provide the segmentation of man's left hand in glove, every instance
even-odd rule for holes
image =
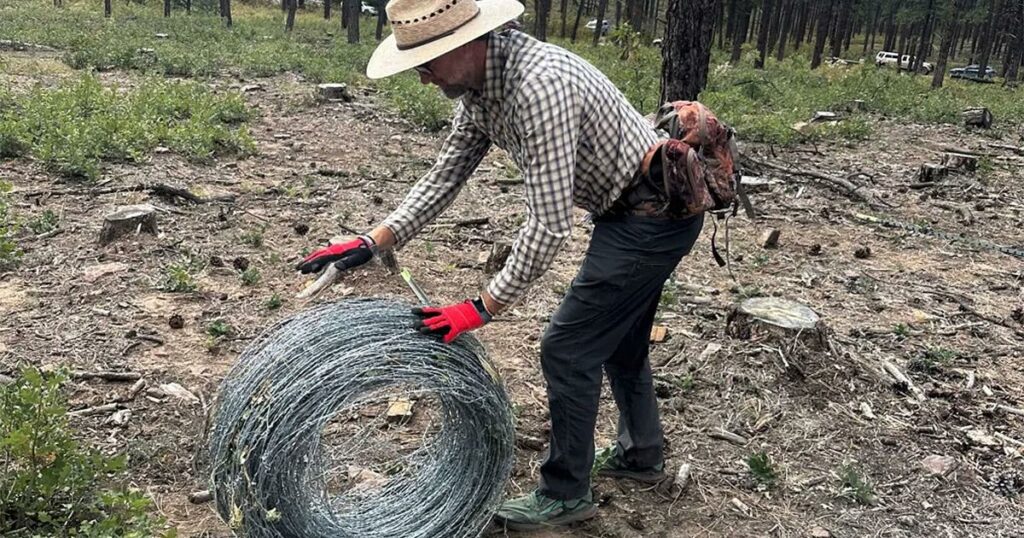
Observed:
[[[441,307],[430,307],[414,308],[413,313],[421,318],[414,323],[414,328],[425,334],[443,336],[444,343],[450,343],[460,334],[480,327],[491,320],[492,316],[484,306],[482,298],[478,298],[455,304]]]

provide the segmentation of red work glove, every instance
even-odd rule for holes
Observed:
[[[298,264],[297,270],[304,274],[318,272],[330,263],[334,263],[339,270],[350,269],[366,263],[373,257],[373,250],[375,246],[373,239],[365,235],[361,235],[348,242],[331,245],[315,251]]]
[[[422,318],[414,323],[414,328],[425,334],[443,336],[444,343],[450,343],[461,333],[478,328],[490,321],[492,317],[484,307],[481,298],[439,308],[435,307],[414,308],[412,313]]]

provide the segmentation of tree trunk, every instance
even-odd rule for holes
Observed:
[[[1012,45],[1008,53],[1009,59],[1008,66],[1004,74],[1004,78],[1006,82],[1011,84],[1016,83],[1021,65],[1024,61],[1024,0],[1017,0],[1015,7],[1015,14],[1013,28],[1013,36]]]
[[[929,55],[931,26],[934,20],[933,12],[934,6],[934,0],[928,0],[924,22],[922,24],[922,30],[919,44],[916,54],[911,63],[911,70],[914,74],[920,72],[925,58]]]
[[[796,34],[794,37],[794,50],[798,51],[804,40],[807,33],[808,22],[811,18],[811,8],[805,0],[800,0],[795,7],[798,11],[799,16],[797,25],[796,26]]]
[[[767,44],[770,27],[770,21],[773,10],[773,2],[782,0],[763,0],[757,40],[757,46],[759,54],[758,60],[755,63],[755,68],[762,69],[764,66],[767,53]]]
[[[936,88],[942,87],[946,70],[949,55],[952,49],[955,35],[955,29],[960,17],[960,5],[963,0],[957,0],[954,4],[954,10],[947,16],[949,17],[945,25],[938,58],[936,64],[931,87]]]
[[[599,0],[598,14],[597,19],[598,22],[595,28],[592,45],[596,47],[598,44],[602,32],[605,15],[607,8],[608,0]]]
[[[739,17],[738,12],[738,0],[730,0],[726,12],[726,27],[725,31],[730,41],[734,38],[736,33],[735,28]]]
[[[536,0],[536,6],[537,10],[535,36],[539,41],[546,41],[547,37],[548,16],[550,11],[550,4],[551,0]]]
[[[643,11],[641,3],[641,0],[626,0],[627,20],[634,31],[641,31],[643,23]]]
[[[227,28],[231,28],[232,26],[231,3],[230,5],[231,0],[221,0],[221,15],[225,22]]]
[[[732,39],[732,47],[730,61],[731,65],[736,65],[740,61],[742,52],[742,46],[746,39],[750,22],[751,7],[750,0],[738,0],[737,4],[738,14],[739,17],[734,28],[734,33]]]
[[[773,7],[771,21],[769,26],[769,30],[767,46],[767,51],[768,55],[771,55],[775,48],[776,42],[781,24],[782,10],[785,0],[774,0],[775,2]]]
[[[983,32],[981,48],[978,62],[979,68],[979,73],[983,76],[989,64],[991,49],[993,41],[993,37],[997,29],[994,23],[996,13],[999,7],[999,0],[990,0],[989,7],[989,11]]]
[[[104,0],[104,14],[105,18],[110,18],[112,13],[112,11],[111,0]]]
[[[347,42],[350,44],[354,44],[359,43],[360,37],[360,20],[361,4],[360,0],[349,0],[347,4],[348,6],[348,16],[349,22],[347,30]]]
[[[719,1],[716,18],[715,31],[718,42],[717,46],[719,50],[725,50],[724,40],[727,30],[725,27],[725,6],[724,1]],[[730,0],[731,2],[735,2],[735,0]]]
[[[186,0],[185,5],[187,14],[191,14],[192,0]]]
[[[331,8],[332,0],[323,0],[324,8],[324,12],[323,10],[325,20],[330,20],[331,16]]]
[[[583,10],[584,4],[584,0],[579,0],[578,5],[576,16],[571,35],[571,42],[575,43],[577,38],[578,30],[579,25]]]
[[[848,18],[851,0],[840,0],[838,6],[838,10],[835,16],[836,20],[830,36],[830,55],[833,57],[839,57],[842,52],[842,46],[845,39],[846,28],[849,23]]]
[[[875,50],[876,37],[878,32],[878,22],[881,15],[882,6],[879,4],[874,12],[870,25],[870,45],[864,52],[864,56],[869,56],[869,50],[872,54]],[[866,46],[868,42],[866,38],[865,42]]]
[[[566,31],[567,33],[567,12],[566,14],[568,8],[567,4],[567,0],[561,0],[560,5],[560,35],[563,39],[567,36]]]
[[[662,50],[661,103],[679,100],[696,100],[706,84],[709,65],[714,23],[715,4],[719,0],[669,0],[666,12],[666,30]]]
[[[836,0],[826,0],[826,3],[821,3],[815,34],[815,43],[812,56],[811,69],[815,69],[820,66],[825,45],[825,41],[828,36],[829,27],[832,17],[832,12],[835,6]]]
[[[164,10],[164,17],[170,17],[171,13],[171,0],[164,0],[163,4]]]
[[[790,32],[792,21],[794,17],[794,11],[797,7],[796,1],[790,1],[787,6],[782,21],[780,33],[778,41],[778,46],[776,60],[780,62],[784,60],[786,43]]]
[[[386,2],[382,1],[377,3],[377,18],[375,32],[375,38],[377,42],[381,41],[383,37],[383,30],[387,23],[387,15],[385,7]]]
[[[902,2],[898,1],[891,4],[886,23],[886,31],[885,40],[883,46],[883,51],[893,51],[896,45],[898,25],[896,22],[896,15]]]
[[[286,30],[286,32],[291,32],[294,26],[294,21],[296,12],[297,4],[297,0],[285,0],[287,3]]]

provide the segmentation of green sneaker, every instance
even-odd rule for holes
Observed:
[[[653,467],[641,468],[630,467],[619,452],[617,446],[612,446],[598,451],[595,455],[596,476],[615,478],[627,478],[649,484],[657,484],[666,478],[663,463]]]
[[[597,514],[597,507],[593,502],[591,493],[580,499],[565,501],[548,498],[536,491],[531,494],[504,502],[495,515],[496,522],[509,530],[520,531],[535,530],[552,526],[560,526],[582,521],[592,518]]]

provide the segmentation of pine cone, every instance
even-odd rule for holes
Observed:
[[[1009,471],[998,474],[994,474],[990,477],[989,486],[993,491],[1005,497],[1013,497],[1024,491],[1024,474],[1017,471]]]

